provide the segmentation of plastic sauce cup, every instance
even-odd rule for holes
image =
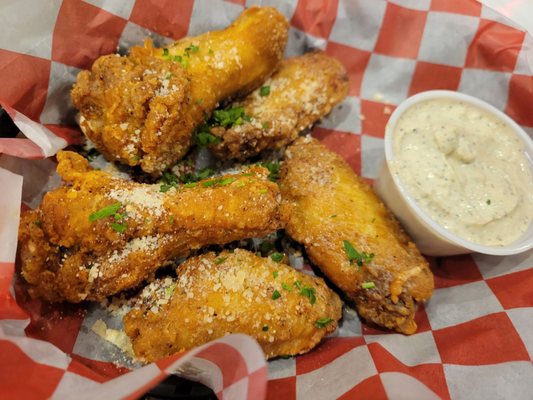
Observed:
[[[491,105],[477,98],[456,92],[436,90],[420,93],[405,100],[393,112],[386,126],[384,139],[385,155],[385,160],[374,183],[374,187],[378,194],[397,217],[423,254],[434,256],[440,256],[464,254],[474,252],[492,255],[508,255],[517,254],[533,248],[533,223],[530,224],[526,232],[517,240],[510,244],[503,246],[486,246],[463,239],[445,228],[429,216],[417,203],[409,193],[398,175],[391,172],[394,161],[393,138],[396,124],[405,111],[417,103],[432,99],[446,99],[459,101],[473,105],[495,116],[509,125],[522,143],[525,155],[533,172],[533,141],[524,130],[509,117]]]

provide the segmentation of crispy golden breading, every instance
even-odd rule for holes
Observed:
[[[84,158],[73,152],[61,152],[57,156],[59,161],[58,172],[67,184],[46,194],[39,208],[23,214],[19,232],[19,245],[23,276],[30,285],[32,295],[51,301],[79,302],[83,300],[98,300],[135,286],[151,276],[157,268],[208,244],[220,244],[251,237],[260,237],[283,227],[285,218],[280,207],[281,200],[278,186],[266,179],[268,171],[260,167],[252,168],[241,175],[228,175],[199,182],[197,186],[173,188],[163,194],[159,185],[140,184],[114,177],[103,171],[92,170]]]
[[[157,175],[184,156],[191,144],[193,131],[221,101],[231,96],[246,94],[267,78],[279,66],[287,40],[288,23],[281,13],[270,7],[251,7],[243,12],[237,20],[228,28],[182,39],[167,48],[154,49],[149,41],[142,47],[133,47],[128,56],[109,55],[101,57],[93,64],[91,71],[81,71],[72,91],[72,101],[81,114],[80,127],[107,159],[133,166],[138,164],[146,172]]]
[[[125,331],[131,340],[135,354],[141,360],[152,362],[173,354],[190,349],[230,333],[245,333],[255,338],[263,348],[267,358],[305,353],[317,345],[324,336],[336,329],[338,321],[341,317],[341,301],[335,293],[328,289],[322,279],[309,276],[283,264],[277,263],[268,258],[261,258],[248,251],[237,249],[232,253],[225,251],[218,255],[211,253],[189,259],[177,268],[178,279],[165,278],[154,282],[146,287],[138,299],[137,306],[124,317]]]
[[[234,107],[243,106],[245,113],[252,119],[229,128],[217,127],[211,129],[211,133],[220,138],[221,142],[210,147],[213,153],[221,159],[229,158],[242,160],[256,155],[266,149],[283,147],[297,138],[299,132],[310,126],[322,117],[328,114],[334,106],[342,101],[348,93],[348,79],[345,69],[339,61],[326,55],[320,51],[314,51],[301,56],[288,59],[283,61],[279,70],[258,89],[253,92],[242,102],[235,103]]]
[[[310,258],[334,284],[338,286],[355,303],[360,316],[374,323],[407,334],[415,333],[417,327],[414,318],[418,302],[430,299],[434,285],[433,277],[426,261],[404,232],[395,218],[374,193],[370,187],[363,182],[339,156],[327,149],[315,139],[301,138],[287,149],[281,175],[281,189],[283,197],[290,205],[292,212],[286,230],[289,235],[304,245]],[[365,252],[368,257],[361,257],[362,266],[358,265],[357,260],[349,261],[344,241],[348,241],[359,254]],[[366,289],[361,286],[365,283],[371,288]]]

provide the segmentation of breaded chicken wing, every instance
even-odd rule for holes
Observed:
[[[117,161],[131,166],[140,165],[143,170],[154,175],[158,175],[185,155],[190,146],[193,131],[221,101],[231,96],[248,93],[268,77],[279,65],[287,41],[288,23],[281,13],[270,7],[251,7],[243,12],[233,24],[224,30],[209,32],[196,37],[188,37],[180,40],[167,48],[154,49],[149,41],[142,47],[132,47],[129,56],[109,55],[100,57],[93,65],[91,71],[81,71],[72,90],[72,101],[81,114],[80,125],[83,131],[108,160]]]
[[[283,227],[285,218],[280,207],[280,195],[277,185],[265,179],[269,171],[258,167],[250,169],[239,175],[227,175],[169,189],[162,193],[159,185],[140,184],[114,177],[105,172],[92,169],[84,158],[73,152],[60,152],[57,156],[59,163],[57,170],[67,184],[46,194],[39,208],[23,214],[19,232],[19,246],[23,277],[30,285],[31,294],[53,302],[60,301],[79,302],[85,300],[98,300],[135,286],[152,276],[156,269],[207,244],[219,244],[250,237],[260,237]]]
[[[339,156],[327,149],[315,139],[300,138],[286,150],[286,157],[281,174],[281,187],[282,195],[293,211],[285,229],[290,236],[304,245],[310,258],[334,284],[338,286],[355,304],[360,315],[367,320],[381,326],[407,334],[415,333],[417,327],[414,318],[418,302],[424,301],[430,298],[434,286],[432,274],[427,263],[402,229],[395,218],[374,193],[370,187],[363,182]]]
[[[297,138],[299,133],[330,112],[332,108],[343,100],[348,92],[348,79],[345,69],[339,61],[326,55],[320,51],[314,51],[298,57],[291,58],[283,61],[279,70],[259,88],[246,97],[243,102],[234,103],[233,107],[243,107],[246,117],[241,124],[228,127],[213,127],[210,132],[220,139],[219,143],[210,146],[214,154],[221,159],[229,158],[242,160],[256,155],[266,149],[283,147]]]
[[[165,278],[154,282],[146,287],[138,299],[137,306],[124,317],[125,332],[131,339],[135,354],[139,359],[150,362],[187,350],[231,333],[245,333],[255,338],[262,347],[267,358],[305,353],[317,345],[324,336],[336,329],[337,322],[341,317],[341,303],[339,297],[327,288],[322,279],[309,276],[283,264],[259,257],[248,251],[237,249],[232,253],[225,251],[217,255],[210,253],[187,260],[177,269],[178,279]]]

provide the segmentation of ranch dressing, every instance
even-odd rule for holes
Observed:
[[[393,173],[399,177],[411,196],[430,217],[444,227],[462,238],[478,244],[493,246],[503,246],[516,240],[526,231],[533,217],[533,181],[530,164],[526,158],[521,141],[514,133],[511,127],[497,117],[473,105],[461,101],[446,99],[432,99],[415,104],[400,117],[394,130],[393,149],[394,154]]]

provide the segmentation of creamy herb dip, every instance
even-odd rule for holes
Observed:
[[[530,164],[526,158],[522,142],[507,123],[495,116],[471,104],[452,99],[431,99],[413,105],[398,120],[393,135],[393,173],[397,175],[415,201],[421,206],[431,218],[447,229],[466,240],[483,245],[500,246],[508,244],[519,238],[527,229],[533,217],[533,181]]]

